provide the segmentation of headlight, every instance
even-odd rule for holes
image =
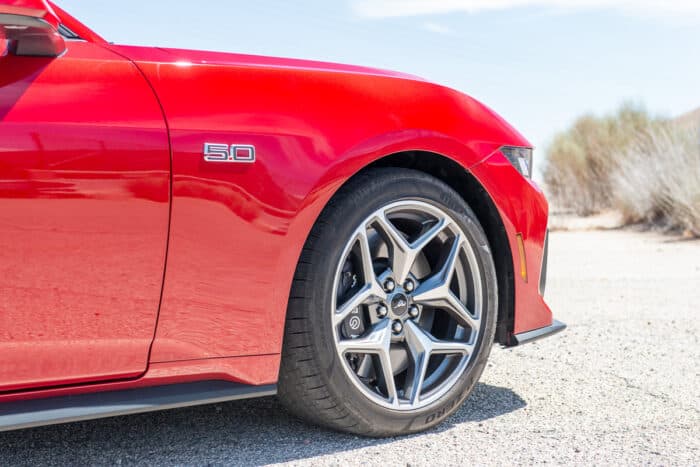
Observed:
[[[506,146],[501,148],[500,151],[523,176],[529,179],[532,179],[533,148],[511,147]]]

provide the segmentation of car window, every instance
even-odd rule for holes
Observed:
[[[59,32],[64,38],[73,40],[77,40],[82,39],[78,35],[69,29],[69,28],[62,24],[60,24],[59,27]]]

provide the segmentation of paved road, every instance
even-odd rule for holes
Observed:
[[[547,297],[558,317],[570,325],[565,335],[513,350],[494,349],[491,361],[473,396],[444,426],[426,434],[389,440],[371,440],[333,433],[305,425],[285,414],[273,398],[0,434],[0,465],[29,464],[141,464],[254,465],[285,462],[302,465],[452,465],[469,463],[502,465],[538,463],[700,465],[700,333],[700,241],[676,241],[666,237],[622,231],[601,232],[565,232],[552,234],[550,280]]]

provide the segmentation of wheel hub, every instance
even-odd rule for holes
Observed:
[[[391,306],[391,312],[394,318],[399,319],[403,317],[407,313],[410,304],[410,300],[408,296],[403,293],[399,292],[394,294],[391,298],[390,302]]]

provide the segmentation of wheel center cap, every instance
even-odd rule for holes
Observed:
[[[393,296],[391,300],[391,308],[393,313],[397,316],[401,316],[407,312],[409,303],[408,298],[404,294],[398,293]]]

